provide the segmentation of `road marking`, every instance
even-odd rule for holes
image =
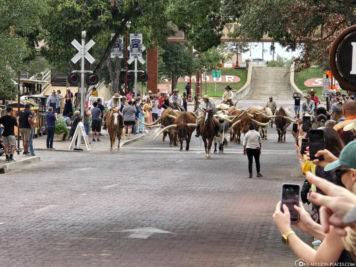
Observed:
[[[165,231],[157,228],[149,227],[145,227],[147,228],[142,228],[123,230],[119,232],[126,232],[131,233],[128,237],[128,238],[137,239],[147,239],[151,236],[155,234],[174,234],[171,232]]]
[[[38,209],[33,212],[37,213],[40,213],[47,210],[57,207],[57,205],[50,205],[46,206],[42,208]]]
[[[112,184],[114,185],[110,185],[102,187],[103,190],[107,190],[117,186],[119,186],[119,184]]]

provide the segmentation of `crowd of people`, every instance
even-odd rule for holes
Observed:
[[[293,208],[279,202],[273,215],[274,221],[285,241],[301,261],[311,266],[350,266],[355,266],[356,254],[356,166],[356,139],[354,125],[356,117],[356,101],[350,98],[339,95],[332,96],[330,100],[330,110],[322,106],[314,91],[307,95],[302,107],[302,113],[300,113],[300,104],[302,97],[298,94],[294,94],[295,106],[295,115],[297,119],[298,130],[292,133],[295,138],[300,167],[306,178],[301,189],[301,202]],[[302,149],[304,139],[308,140],[311,131],[317,129],[323,132],[325,148],[319,151],[315,155],[318,159],[311,159],[309,147]],[[314,237],[314,241],[312,245],[320,247],[316,250],[306,243],[293,231],[292,226],[299,228],[301,231]],[[311,120],[309,130],[305,129],[303,122],[304,116],[309,116]],[[291,213],[296,211],[299,215],[299,222],[291,222]],[[309,205],[310,212],[306,211],[303,204]]]

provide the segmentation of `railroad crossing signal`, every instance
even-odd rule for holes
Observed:
[[[91,40],[84,46],[84,50],[83,52],[83,47],[77,40],[73,40],[71,44],[79,51],[71,60],[75,65],[83,56],[87,59],[90,64],[92,64],[96,61],[95,60],[88,52],[95,44],[96,43],[92,40]]]

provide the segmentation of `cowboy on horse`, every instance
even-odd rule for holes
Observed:
[[[214,103],[210,101],[210,100],[209,96],[205,95],[203,98],[204,104],[203,102],[202,109],[204,112],[205,113],[211,110],[214,116],[216,113],[216,108]],[[200,125],[205,122],[204,121],[205,118],[203,117],[199,117],[197,123],[196,131],[196,135],[194,136],[199,137],[200,135]],[[218,120],[213,116],[212,118],[214,123],[214,126],[215,136],[219,136],[219,130],[220,124]]]
[[[169,98],[170,105],[172,108],[177,110],[184,111],[183,105],[183,101],[181,97],[178,95],[179,91],[178,89],[174,89],[173,91],[173,95]]]

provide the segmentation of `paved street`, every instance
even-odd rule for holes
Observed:
[[[143,140],[127,146],[119,152],[100,152],[80,153],[39,151],[42,161],[25,168],[1,176],[0,199],[3,207],[0,216],[0,261],[2,266],[154,266],[294,266],[295,257],[288,247],[284,245],[271,217],[280,195],[280,185],[284,182],[302,183],[291,136],[286,144],[276,144],[277,137],[273,129],[268,140],[263,143],[262,166],[263,178],[247,179],[247,158],[242,155],[242,146],[230,143],[225,155],[213,155],[211,160],[204,159],[202,143],[194,137],[191,152],[179,152],[177,148],[162,144],[160,137],[154,141],[148,136]]]

